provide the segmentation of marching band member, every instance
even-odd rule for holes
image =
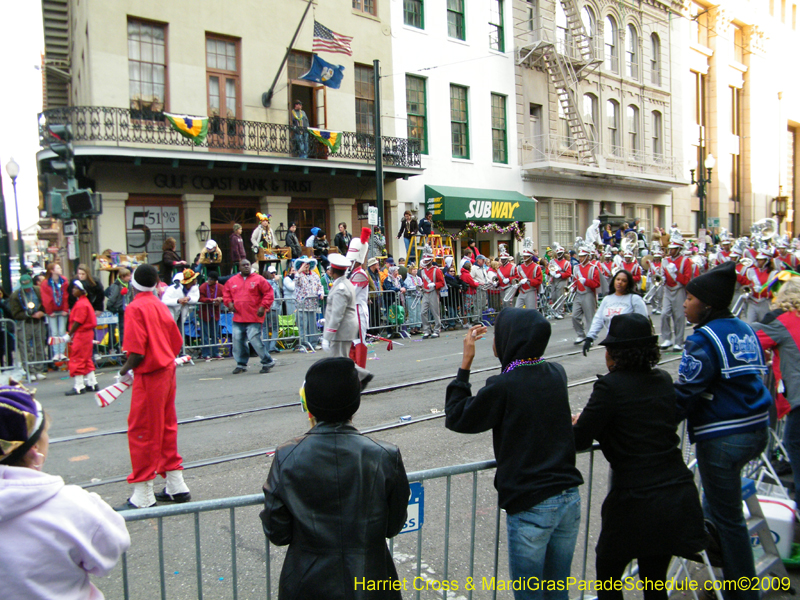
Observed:
[[[513,277],[515,266],[509,254],[505,245],[501,243],[500,248],[500,266],[497,270],[498,280],[498,286],[500,291],[503,304],[510,307],[511,303],[504,300],[506,291],[511,285],[511,280]]]
[[[623,253],[623,258],[622,268],[630,272],[633,278],[636,288],[639,289],[641,284],[642,274],[643,273],[641,265],[634,259],[633,251],[630,249],[626,249]]]
[[[611,283],[615,271],[615,267],[611,251],[610,246],[606,246],[601,259],[597,264],[600,272],[601,280],[601,284],[600,291],[603,296],[614,292],[611,289]]]
[[[543,275],[541,267],[533,261],[533,245],[530,238],[525,238],[521,252],[523,259],[522,264],[516,266],[514,270],[514,277],[518,279],[519,283],[518,294],[514,308],[522,308],[523,306],[529,309],[536,309],[538,305],[537,302],[537,291],[543,280]]]
[[[678,234],[672,234],[668,248],[669,255],[664,259],[664,273],[665,289],[662,307],[661,330],[661,349],[667,349],[671,347],[675,351],[682,351],[685,337],[685,328],[686,320],[684,316],[683,306],[686,296],[685,285],[690,281],[692,267],[690,258],[680,255],[683,244]]]
[[[422,299],[422,319],[423,339],[438,338],[441,330],[439,290],[445,286],[445,281],[443,273],[434,262],[434,256],[430,247],[426,245],[422,258],[419,273],[423,283],[422,288],[423,292]],[[435,322],[432,333],[428,314],[429,310]]]
[[[728,237],[721,239],[720,244],[720,250],[717,254],[714,262],[714,266],[717,266],[732,259],[731,254],[731,250],[732,240]]]
[[[789,251],[789,243],[787,237],[783,236],[776,243],[777,254],[774,259],[774,266],[776,270],[797,270],[798,264],[798,259],[796,254]]]
[[[576,293],[573,302],[572,324],[577,334],[575,345],[582,344],[586,337],[585,332],[590,326],[597,309],[597,290],[600,286],[600,272],[594,261],[590,259],[591,251],[586,245],[581,245],[578,252],[580,263],[573,269],[573,283]],[[584,327],[585,320],[586,330]]]
[[[550,261],[548,269],[553,280],[553,291],[551,297],[554,303],[558,299],[565,293],[568,282],[572,275],[572,267],[569,258],[565,256],[565,250],[560,244],[556,244],[555,253],[556,257]],[[564,305],[563,302],[556,312],[556,319],[563,319]]]
[[[664,277],[663,252],[659,244],[653,251],[653,255],[650,261],[647,276],[648,286],[658,286],[652,298],[652,303],[653,307],[652,314],[661,314],[661,309],[663,301],[664,291],[663,279]]]
[[[768,247],[763,247],[756,256],[756,263],[745,269],[743,275],[737,275],[737,279],[741,285],[749,287],[751,291],[750,295],[745,300],[745,311],[742,319],[749,324],[760,322],[770,310],[770,291],[766,284],[772,271],[772,249]]]
[[[352,238],[345,258],[353,262],[348,276],[350,282],[354,285],[356,292],[356,311],[358,323],[359,336],[354,340],[348,356],[362,369],[366,368],[367,353],[366,336],[369,325],[369,313],[368,309],[369,293],[369,276],[363,268],[368,250],[368,244],[372,231],[368,228],[362,228],[361,238]]]

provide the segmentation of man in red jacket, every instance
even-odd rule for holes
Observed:
[[[168,308],[153,294],[158,282],[158,273],[153,265],[143,264],[135,269],[132,284],[138,292],[126,309],[127,318],[123,349],[127,354],[127,360],[120,371],[121,381],[130,382],[133,374],[131,405],[128,421],[128,440],[132,466],[132,472],[126,480],[134,486],[133,494],[122,509],[151,507],[156,501],[185,502],[192,498],[182,476],[182,460],[177,447],[176,384],[175,359],[182,349],[183,338]],[[166,488],[154,495],[153,481],[158,473],[166,479]]]
[[[460,280],[469,286],[464,292],[463,297],[465,314],[471,319],[475,319],[475,305],[476,295],[479,285],[473,278],[471,274],[472,263],[469,256],[463,256],[461,261]]]
[[[220,355],[219,339],[220,307],[223,301],[224,286],[220,284],[218,272],[212,270],[208,272],[208,280],[199,287],[200,317],[202,348],[201,355],[207,361],[223,357]]]
[[[419,273],[423,283],[422,287],[423,293],[421,303],[422,317],[423,339],[438,338],[441,330],[441,325],[439,295],[439,290],[445,286],[444,276],[442,272],[433,261],[434,256],[427,245],[422,258]],[[433,316],[434,324],[432,334],[428,312]]]
[[[266,312],[269,311],[274,300],[274,293],[270,284],[260,275],[251,272],[251,263],[245,259],[239,262],[239,272],[228,280],[224,289],[224,302],[229,311],[233,312],[233,354],[237,364],[232,374],[238,374],[246,371],[249,358],[248,340],[256,351],[261,360],[262,367],[259,373],[267,373],[275,366],[276,362],[265,349],[261,336],[262,326]]]
[[[543,274],[541,268],[537,263],[533,261],[534,252],[532,243],[529,238],[526,238],[521,253],[523,260],[521,264],[516,266],[514,270],[514,277],[519,281],[518,294],[514,308],[537,309],[538,302],[537,297],[537,291],[543,280]]]

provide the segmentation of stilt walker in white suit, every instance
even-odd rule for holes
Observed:
[[[366,258],[371,230],[363,227],[360,238],[353,238],[350,243],[346,257],[353,262],[349,273],[348,278],[355,288],[356,296],[356,312],[359,329],[358,337],[354,340],[348,356],[355,362],[358,367],[365,369],[367,357],[366,336],[369,323],[368,303],[369,277],[362,267]]]

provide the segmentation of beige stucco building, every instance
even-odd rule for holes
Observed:
[[[364,0],[312,2],[285,64],[285,53],[309,3],[304,0],[275,0],[259,3],[230,3],[221,11],[217,5],[184,1],[124,0],[49,0],[44,3],[46,100],[41,121],[45,147],[39,154],[40,172],[48,172],[53,156],[47,124],[72,124],[79,185],[103,193],[103,213],[83,229],[91,232],[91,240],[82,239],[82,250],[136,252],[147,249],[153,262],[160,259],[161,244],[168,235],[178,239],[180,253],[190,261],[203,247],[197,230],[203,222],[227,255],[232,223],[243,223],[246,240],[256,224],[256,212],[271,213],[273,230],[296,220],[301,241],[318,225],[332,240],[340,220],[357,232],[365,204],[376,202],[373,61],[379,60],[382,73],[392,73],[389,3]],[[396,205],[396,179],[420,174],[419,150],[408,146],[404,131],[395,139],[394,118],[382,118],[385,214],[391,221]],[[345,69],[339,90],[299,78],[311,67],[314,21],[342,35],[352,37],[352,54],[320,52],[320,57]],[[341,133],[341,146],[335,155],[310,135],[308,158],[300,158],[289,127],[289,115],[294,99],[301,100],[311,126]],[[175,132],[164,117],[164,112],[209,118],[209,138],[198,146]],[[391,77],[381,79],[381,115],[394,115]],[[270,100],[263,98],[276,80]]]
[[[752,224],[777,212],[775,197],[786,196],[789,204],[781,229],[796,233],[797,197],[795,175],[798,166],[797,133],[800,120],[800,81],[794,76],[793,63],[798,53],[797,6],[790,0],[726,1],[716,5],[690,1],[680,14],[679,44],[680,94],[681,102],[676,104],[675,116],[680,124],[678,144],[683,157],[681,176],[691,181],[691,168],[696,167],[695,178],[699,178],[701,166],[710,153],[715,159],[705,205],[701,207],[697,186],[691,185],[676,189],[673,196],[674,219],[684,232],[697,232],[702,207],[712,224],[727,228],[735,234],[748,233]]]

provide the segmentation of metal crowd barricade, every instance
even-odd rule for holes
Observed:
[[[36,374],[46,372],[53,361],[48,343],[49,333],[47,322],[45,318],[37,320],[25,321],[15,321],[16,346],[19,357],[19,364],[29,380]]]
[[[16,320],[5,318],[0,318],[0,372],[4,372],[17,369],[20,365],[19,357],[15,353],[17,345],[16,338]]]
[[[278,578],[286,549],[274,547],[266,540],[258,515],[264,501],[263,493],[243,496],[156,507],[122,512],[132,537],[132,546],[110,578],[94,581],[110,598],[117,595],[109,590],[122,588],[124,598],[202,598],[277,597]],[[509,581],[504,530],[490,471],[497,465],[494,459],[409,473],[409,482],[424,482],[424,522],[417,531],[399,535],[389,542],[400,579],[409,581],[404,598],[446,598],[467,597],[497,597],[497,581]],[[593,478],[595,447],[580,454],[585,483],[581,488],[583,508],[582,528],[573,558],[572,576],[586,581],[590,526],[593,513]],[[445,590],[436,582],[458,581],[459,590]],[[469,576],[475,584],[475,591],[464,588]],[[454,497],[471,499],[465,503],[454,503]],[[569,595],[583,599],[584,592]]]

